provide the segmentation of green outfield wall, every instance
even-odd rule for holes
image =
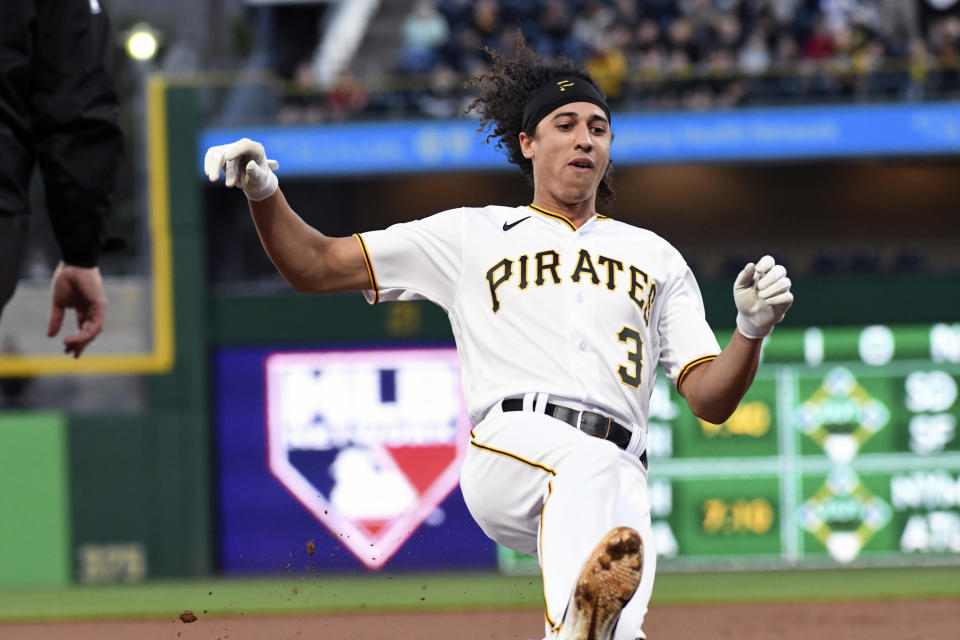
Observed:
[[[66,584],[70,578],[70,497],[68,489],[66,419],[62,414],[50,412],[11,412],[0,413],[0,529],[0,586],[49,586]]]

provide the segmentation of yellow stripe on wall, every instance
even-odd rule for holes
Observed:
[[[157,368],[155,372],[166,372],[172,369],[174,362],[174,334],[172,253],[170,227],[170,184],[168,168],[169,157],[167,139],[166,81],[159,75],[152,75],[148,80],[148,96],[149,202],[149,209],[152,249],[154,332],[153,359]]]

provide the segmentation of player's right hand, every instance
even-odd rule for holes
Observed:
[[[104,290],[101,274],[97,267],[87,268],[66,264],[61,262],[54,273],[51,284],[51,307],[47,333],[48,337],[53,337],[60,331],[66,311],[70,307],[76,310],[78,331],[65,337],[63,341],[65,352],[78,359],[83,351],[103,329],[106,309],[108,302]]]
[[[213,146],[206,151],[204,162],[204,170],[210,182],[217,182],[222,170],[225,175],[225,186],[230,187],[238,187],[242,189],[249,200],[256,201],[262,200],[272,195],[278,189],[278,179],[272,171],[278,169],[278,163],[274,160],[267,159],[263,145],[246,137],[229,144]]]
[[[793,302],[794,297],[791,291],[791,281],[787,276],[785,267],[776,264],[772,256],[766,255],[755,263],[748,263],[740,273],[734,284],[734,300],[738,311],[736,322],[739,331],[746,337],[752,339],[763,338],[772,332],[776,324],[780,322]]]

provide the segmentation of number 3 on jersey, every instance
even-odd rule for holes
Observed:
[[[629,345],[629,341],[633,341],[633,349],[628,352],[627,357],[628,361],[632,364],[632,372],[628,370],[628,366],[621,364],[618,368],[618,375],[623,383],[633,388],[638,388],[641,382],[641,377],[643,361],[643,343],[638,331],[632,328],[624,326],[618,334],[618,341]]]

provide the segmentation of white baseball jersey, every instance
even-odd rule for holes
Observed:
[[[645,447],[648,406],[659,362],[671,382],[677,386],[692,366],[715,357],[720,348],[704,317],[703,302],[693,274],[677,250],[654,233],[597,214],[577,229],[566,217],[532,206],[459,208],[383,230],[358,234],[374,288],[363,293],[371,301],[428,299],[447,311],[459,351],[465,396],[471,420],[477,425],[496,402],[530,392],[546,392],[557,405],[569,402],[607,415],[633,429],[629,452],[639,455]]]

